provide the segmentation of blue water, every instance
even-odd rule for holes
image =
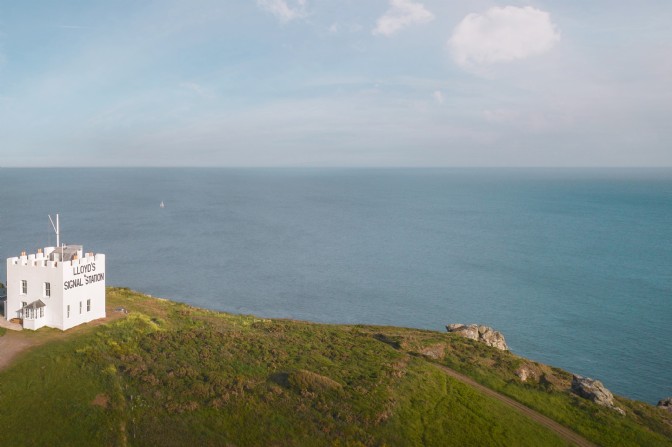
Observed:
[[[614,392],[653,403],[672,394],[672,169],[421,169],[0,169],[0,256],[5,258],[55,242],[46,214],[60,212],[63,240],[107,255],[107,285],[118,285],[216,310],[328,322],[387,324],[442,330],[447,322],[484,323],[502,331],[514,353],[599,379]]]

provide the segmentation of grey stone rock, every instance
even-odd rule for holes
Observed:
[[[590,400],[599,405],[607,407],[612,409],[623,415],[626,414],[624,410],[614,405],[613,394],[603,385],[601,381],[578,375],[573,375],[572,384],[572,391],[582,397]]]
[[[445,356],[445,346],[442,344],[438,344],[423,348],[420,352],[423,355],[432,359],[443,359]]]
[[[672,396],[667,398],[659,401],[657,405],[657,407],[668,410],[668,411],[672,412]]]
[[[473,324],[469,325],[459,324],[450,324],[446,326],[447,332],[456,333],[466,338],[484,343],[489,346],[502,350],[509,350],[504,337],[500,332],[486,326]]]
[[[529,379],[535,379],[536,377],[536,372],[532,370],[526,366],[521,367],[515,371],[515,373],[522,382],[526,382]]]

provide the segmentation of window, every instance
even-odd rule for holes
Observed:
[[[27,280],[21,280],[21,293],[24,295],[28,294],[27,293]]]
[[[46,297],[50,297],[51,295],[50,284],[49,282],[45,282],[44,285],[44,296]]]
[[[87,312],[90,312],[91,308],[91,300],[89,299],[87,299]]]
[[[67,305],[67,318],[71,317],[70,316],[70,305]]]
[[[40,318],[44,317],[44,308],[42,307],[40,307]]]
[[[82,301],[80,301],[79,304],[79,312],[81,315],[82,311]]]

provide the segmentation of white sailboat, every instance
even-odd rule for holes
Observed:
[[[163,201],[161,201],[160,206],[160,208],[165,208],[165,205]]]

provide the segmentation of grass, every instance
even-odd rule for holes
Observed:
[[[393,338],[400,347],[410,352],[421,352],[429,347],[442,346],[444,355],[437,362],[470,376],[479,382],[510,397],[567,426],[599,445],[638,446],[672,445],[672,415],[648,404],[617,397],[615,404],[627,411],[625,418],[613,410],[600,406],[579,397],[570,392],[572,375],[568,372],[519,357],[511,353],[497,350],[455,334],[421,333],[415,330],[389,327],[387,337]],[[535,372],[535,377],[523,383],[515,373],[521,366]]]
[[[140,295],[126,289],[108,289],[108,308],[125,307],[129,314],[103,325],[86,325],[64,333],[50,330],[24,333],[45,343],[25,353],[8,369],[0,373],[0,445],[112,445],[313,446],[411,446],[516,445],[553,446],[566,444],[549,431],[503,405],[442,374],[431,362],[444,363],[553,417],[603,445],[670,445],[670,419],[662,412],[646,404],[621,400],[629,416],[617,417],[566,392],[567,373],[539,365],[548,378],[529,384],[520,384],[512,371],[529,361],[448,334],[402,328],[326,325],[219,313]],[[34,427],[30,421],[49,421]]]

